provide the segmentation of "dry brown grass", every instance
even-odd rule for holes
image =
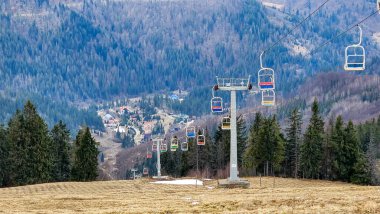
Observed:
[[[249,178],[252,187],[248,189],[215,189],[216,181],[207,181],[203,187],[150,184],[149,180],[127,181],[116,181],[81,183],[55,183],[0,189],[0,213],[380,213],[380,187],[373,187],[359,186],[337,182],[301,180],[275,178],[275,188],[273,188],[273,178],[262,178],[262,187],[259,186],[259,178]]]

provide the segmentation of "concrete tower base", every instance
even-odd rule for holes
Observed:
[[[241,179],[237,180],[231,181],[229,179],[226,179],[222,180],[218,180],[218,188],[249,188],[250,184],[248,180]]]

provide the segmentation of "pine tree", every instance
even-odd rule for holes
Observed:
[[[281,165],[282,164],[285,157],[285,140],[283,135],[281,132],[280,126],[278,123],[276,116],[274,116],[268,120],[269,124],[268,136],[270,140],[268,144],[273,146],[272,150],[274,150],[269,153],[270,155],[269,162],[270,162],[272,166],[272,170],[271,174],[274,175],[275,171],[275,170],[279,170]]]
[[[215,141],[212,139],[209,133],[208,129],[206,129],[206,142],[205,149],[208,155],[208,158],[206,168],[208,171],[207,175],[209,176],[207,177],[212,177],[216,176],[217,172],[217,153],[216,155],[217,147]]]
[[[354,167],[355,165],[363,155],[360,149],[359,143],[354,126],[352,122],[353,121],[349,121],[344,131],[344,142],[343,144],[339,146],[339,151],[341,152],[338,157],[338,163],[340,174],[340,178],[345,181],[350,181],[351,178],[355,172]]]
[[[9,146],[6,137],[7,136],[6,129],[2,126],[4,125],[0,125],[0,170],[0,187],[7,186],[9,185],[9,171],[10,169],[9,164],[11,164],[9,161]]]
[[[20,110],[17,110],[14,116],[10,120],[8,124],[8,131],[7,140],[9,143],[9,161],[11,164],[9,169],[9,173],[10,185],[20,185],[27,184],[29,174],[28,165],[28,155],[27,150],[28,146],[26,143],[25,137],[26,133],[23,126],[24,122],[24,119]]]
[[[371,182],[371,173],[369,164],[365,157],[363,155],[359,155],[359,156],[357,159],[357,160],[353,166],[352,170],[353,174],[350,176],[350,180],[352,183],[359,184],[370,184]]]
[[[243,165],[243,161],[244,151],[246,150],[247,146],[247,137],[246,124],[242,116],[240,115],[237,119],[237,149],[238,165],[240,169]]]
[[[24,123],[23,125],[25,133],[26,138],[25,138],[28,148],[28,173],[29,171],[28,183],[41,183],[50,181],[51,177],[52,160],[51,155],[51,142],[47,125],[43,119],[39,116],[36,109],[33,104],[29,100],[25,105],[22,113],[24,118]]]
[[[230,143],[229,145],[230,139],[230,132],[227,130],[222,130],[221,125],[220,123],[217,130],[215,133],[214,140],[215,138],[215,143],[217,150],[216,149],[217,165],[217,172],[218,170],[217,176],[220,177],[225,177],[228,175],[224,174],[220,174],[221,171],[224,171],[227,165],[229,159]]]
[[[300,167],[299,165],[300,159],[300,154],[301,136],[302,132],[301,128],[302,124],[302,117],[298,109],[294,109],[289,117],[289,125],[287,129],[286,128],[287,140],[285,146],[285,169],[286,173],[288,176],[292,176],[295,178],[297,178]]]
[[[256,156],[255,153],[259,144],[259,137],[258,137],[261,126],[262,128],[263,118],[261,112],[257,112],[254,119],[253,123],[250,128],[249,133],[247,145],[247,148],[244,153],[243,158],[243,166],[248,169],[252,169],[253,167],[254,171],[261,161],[260,156]],[[257,158],[259,159],[254,159]]]
[[[75,152],[73,165],[72,170],[72,179],[76,181],[92,181],[96,179],[97,175],[98,160],[98,156],[99,152],[97,148],[97,144],[94,139],[91,135],[89,128],[88,127],[79,131],[76,138],[75,145]]]
[[[47,126],[43,119],[38,115],[37,111],[31,102],[29,100],[25,105],[23,111],[17,111],[13,118],[10,120],[9,125],[8,140],[10,144],[10,161],[12,162],[12,166],[10,170],[10,179],[14,185],[30,184],[41,183],[50,181],[52,161],[51,154],[51,139],[50,139]]]
[[[304,137],[304,142],[301,148],[301,169],[304,177],[309,178],[319,178],[320,173],[321,169],[323,148],[322,143],[324,139],[324,123],[320,115],[318,103],[316,99],[315,99],[312,105],[312,115]]]
[[[250,133],[250,141],[248,145],[248,149],[245,154],[244,161],[245,165],[252,166],[259,169],[264,171],[264,175],[274,174],[275,171],[279,169],[284,157],[285,148],[284,147],[284,139],[281,133],[279,125],[275,116],[267,118],[262,119],[260,115],[256,115],[255,121],[251,128]]]
[[[334,180],[337,179],[338,171],[338,165],[336,160],[337,152],[338,152],[337,147],[337,141],[339,142],[340,137],[339,137],[343,130],[342,129],[343,125],[342,121],[338,118],[336,123],[334,123],[334,117],[330,118],[328,130],[329,130],[326,135],[323,146],[323,151],[322,172],[322,177],[326,179]]]
[[[335,160],[336,160],[334,164],[335,164],[338,172],[337,174],[338,178],[342,180],[347,180],[347,175],[344,175],[343,171],[344,172],[346,167],[344,162],[345,162],[345,153],[344,149],[345,145],[345,133],[343,120],[341,116],[338,116],[335,125],[334,131],[332,135],[332,143],[336,148]]]
[[[50,133],[52,141],[53,168],[52,173],[52,177],[54,181],[66,181],[70,179],[70,175],[71,171],[70,166],[70,147],[69,143],[70,139],[70,133],[65,124],[60,120],[59,123],[54,126]]]

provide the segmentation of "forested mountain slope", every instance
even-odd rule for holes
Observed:
[[[261,51],[286,34],[288,30],[308,14],[301,3],[306,1],[286,1],[282,11],[263,6],[260,2],[252,0],[139,1],[87,0],[38,0],[30,1],[18,0],[12,1],[6,0],[1,3],[0,30],[0,96],[15,102],[31,97],[48,102],[62,102],[59,106],[75,106],[79,102],[88,102],[122,96],[149,93],[180,88],[191,91],[201,86],[209,86],[215,83],[215,76],[243,76],[252,75],[255,83],[259,62],[258,57]],[[326,8],[319,12],[308,22],[277,46],[270,50],[265,56],[265,65],[275,68],[279,95],[284,95],[300,86],[307,77],[319,72],[342,70],[344,46],[357,41],[351,34],[346,35],[309,56],[310,51],[345,28],[346,24],[351,24],[373,11],[375,7],[374,2],[366,1],[352,5],[332,0]],[[378,49],[372,34],[366,31],[364,42],[368,52],[368,64],[366,73],[379,73]],[[380,17],[373,17],[364,31],[374,25]],[[41,105],[40,111],[47,115],[47,108]],[[319,4],[312,3],[309,9],[314,10]],[[15,111],[10,108],[5,111]]]

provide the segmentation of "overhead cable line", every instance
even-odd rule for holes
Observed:
[[[287,34],[282,37],[276,42],[269,47],[263,51],[261,52],[267,52],[273,48],[290,35],[294,30],[298,28],[309,19],[325,5],[331,0],[327,0],[322,4],[315,10],[311,13],[305,18],[290,30]]]
[[[348,28],[344,31],[340,33],[334,37],[320,45],[318,47],[311,51],[309,55],[311,56],[313,54],[318,50],[330,43],[336,39],[347,33],[349,31],[363,23],[373,16],[377,14],[380,10],[379,8],[378,10],[377,10],[357,23]]]

